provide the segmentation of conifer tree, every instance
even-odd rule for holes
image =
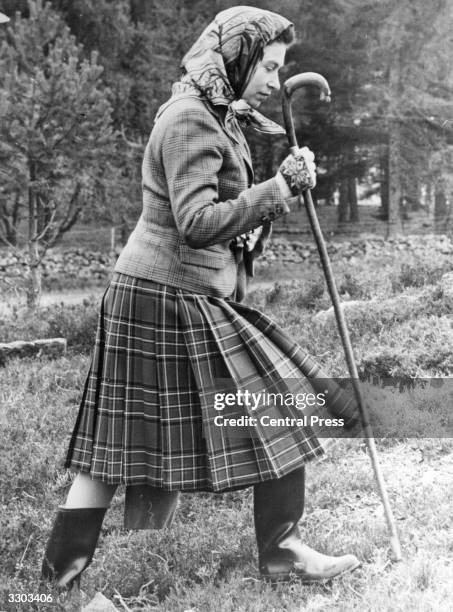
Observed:
[[[101,80],[102,67],[98,64],[96,54],[82,60],[82,50],[58,13],[40,0],[30,0],[28,19],[17,14],[0,49],[0,160],[2,176],[0,219],[4,239],[9,240],[12,235],[5,230],[21,218],[24,224],[27,250],[24,260],[29,273],[27,303],[32,308],[38,303],[41,289],[41,264],[49,247],[55,244],[59,237],[73,226],[84,207],[95,206],[112,155],[113,133],[111,125],[111,108],[107,99],[107,92]]]

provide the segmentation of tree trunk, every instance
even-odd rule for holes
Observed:
[[[46,203],[42,195],[36,194],[36,202],[37,210],[36,208],[37,224],[37,233],[44,236],[51,220],[52,215],[52,211]]]
[[[408,210],[411,211],[415,211],[420,210],[421,206],[421,186],[419,180],[415,177],[411,177],[411,181],[410,179],[407,190]]]
[[[334,192],[335,192],[334,184],[333,183],[329,181],[329,182],[325,187],[325,202],[326,206],[333,206],[335,202]]]
[[[426,205],[430,220],[434,221],[435,201],[435,193],[434,180],[430,179],[427,184],[426,199]]]
[[[380,188],[381,210],[381,216],[383,220],[388,220],[389,205],[389,162],[388,147],[386,147],[385,152],[380,158]]]
[[[389,203],[387,233],[387,238],[394,236],[402,232],[402,228],[400,212],[400,203],[402,194],[401,179],[401,128],[399,118],[399,109],[401,86],[401,60],[400,53],[396,53],[393,59],[393,63],[390,67],[389,76],[389,92],[390,96],[389,111],[390,118],[389,131],[389,170]]]
[[[339,190],[339,194],[338,217],[338,224],[340,227],[346,225],[348,219],[349,205],[348,200],[349,194],[348,183],[348,179],[344,179],[340,181]]]
[[[17,246],[17,227],[11,221],[9,217],[5,216],[0,220],[1,226],[0,244],[3,244],[7,246]]]
[[[39,304],[41,293],[41,273],[39,257],[37,206],[37,194],[34,192],[33,187],[29,187],[28,194],[28,235],[27,239],[28,243],[28,276],[26,290],[26,300],[28,309],[35,309]],[[30,168],[30,182],[33,182],[35,178],[33,165],[31,163]]]
[[[18,235],[18,226],[21,220],[20,213],[21,202],[20,201],[20,191],[10,195],[10,200],[6,199],[0,201],[0,218],[1,230],[0,242],[6,244],[6,245],[17,246]],[[10,207],[8,207],[8,203],[10,203]]]
[[[444,190],[441,185],[437,185],[434,196],[434,223],[436,231],[441,231],[446,229],[447,225],[448,211],[448,207],[447,198]]]
[[[391,237],[396,235],[402,233],[402,228],[400,212],[400,203],[402,195],[401,182],[401,175],[400,148],[401,144],[400,139],[399,127],[396,123],[392,125],[389,141],[389,204],[387,232],[387,237]]]
[[[348,177],[348,189],[349,211],[349,221],[352,223],[357,223],[359,220],[358,197],[357,196],[357,183],[355,177]]]

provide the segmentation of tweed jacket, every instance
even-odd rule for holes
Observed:
[[[290,210],[275,177],[252,187],[253,175],[249,151],[245,139],[241,143],[228,131],[218,113],[210,103],[192,94],[183,94],[173,97],[160,109],[145,152],[142,168],[143,210],[138,222],[116,264],[115,271],[203,294],[222,298],[229,297],[240,300],[244,293],[243,283],[246,270],[251,276],[254,256],[261,253],[264,241],[269,234],[272,221]],[[261,226],[266,229],[251,254],[231,248],[235,237]]]

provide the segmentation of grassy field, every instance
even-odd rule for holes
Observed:
[[[377,442],[403,549],[403,562],[391,563],[385,523],[366,448],[362,440],[339,440],[330,454],[307,470],[306,511],[300,527],[306,544],[330,554],[353,552],[362,560],[362,568],[327,585],[302,586],[296,582],[274,587],[259,581],[253,528],[251,490],[221,495],[183,495],[172,530],[127,532],[121,529],[124,491],[119,489],[105,521],[94,561],[82,579],[82,592],[75,592],[67,601],[58,601],[58,594],[39,584],[39,572],[43,550],[58,504],[63,502],[71,477],[61,469],[89,361],[86,351],[95,322],[95,305],[88,303],[79,307],[49,309],[30,325],[30,334],[60,330],[71,338],[69,354],[55,361],[34,360],[12,361],[0,369],[0,415],[2,430],[0,489],[0,525],[1,563],[0,610],[78,610],[99,591],[114,602],[118,610],[183,612],[362,611],[451,611],[453,575],[453,439],[415,437],[396,435]],[[362,372],[403,377],[453,375],[451,309],[428,268],[416,278],[389,265],[386,273],[365,261],[352,272],[345,268],[336,270],[343,294],[368,304],[348,314],[353,342]],[[314,323],[313,314],[330,306],[317,270],[306,270],[303,279],[293,281],[289,270],[280,271],[278,284],[271,270],[261,276],[259,288],[251,294],[248,302],[259,307],[281,323],[335,375],[345,375],[344,361],[333,322]],[[431,400],[425,390],[412,398],[413,411],[426,419],[449,416],[450,404]],[[8,593],[42,593],[52,596],[53,604],[8,603]],[[25,320],[17,318],[8,325],[13,334],[27,335]]]

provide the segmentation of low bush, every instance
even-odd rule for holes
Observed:
[[[360,299],[369,299],[373,296],[368,283],[349,272],[346,272],[340,280],[338,284],[338,290],[341,297],[346,295],[355,300]]]
[[[437,283],[445,273],[451,271],[452,267],[451,261],[443,261],[438,258],[420,260],[409,263],[402,263],[400,267],[395,272],[391,280],[392,284],[393,293],[398,293],[409,287],[421,287],[432,284]]]
[[[270,305],[284,305],[293,309],[294,307],[304,309],[312,310],[320,307],[322,297],[323,299],[325,288],[325,282],[320,276],[306,281],[293,281],[284,283],[276,282],[272,288],[265,293],[265,304]]]
[[[40,308],[32,313],[25,311],[15,311],[7,318],[0,320],[0,342],[10,342],[18,340],[32,340],[40,338],[62,337],[66,338],[69,349],[75,352],[89,352],[93,347],[98,317],[99,308],[97,298],[91,298],[84,300],[81,304],[69,305],[63,303]]]
[[[421,291],[411,291],[384,299],[363,300],[345,310],[350,336],[357,358],[357,363],[362,376],[396,377],[406,380],[414,377],[433,376],[445,376],[453,373],[453,327],[451,321],[453,309],[450,301],[444,298],[439,286],[427,286]],[[254,292],[249,298],[251,305],[260,308],[264,307],[264,312],[273,319],[297,342],[310,354],[316,358],[330,375],[337,376],[348,375],[342,346],[333,313],[324,321],[313,320],[313,309],[321,310],[331,306],[326,292],[309,300],[310,285],[294,281],[290,283],[278,283],[266,292]]]
[[[349,331],[353,340],[359,340],[363,337],[378,336],[384,331],[390,329],[397,324],[424,317],[452,315],[453,309],[450,300],[444,298],[438,287],[434,287],[417,294],[404,294],[380,301],[375,300],[355,303],[353,307],[344,309]],[[336,328],[336,322],[332,314],[322,329],[322,333],[332,333]]]
[[[382,331],[378,338],[369,337],[359,346],[357,351],[360,356],[360,366],[363,373],[383,377],[389,376],[401,378],[448,376],[453,373],[453,324],[450,316],[421,316],[416,319],[400,322]]]

